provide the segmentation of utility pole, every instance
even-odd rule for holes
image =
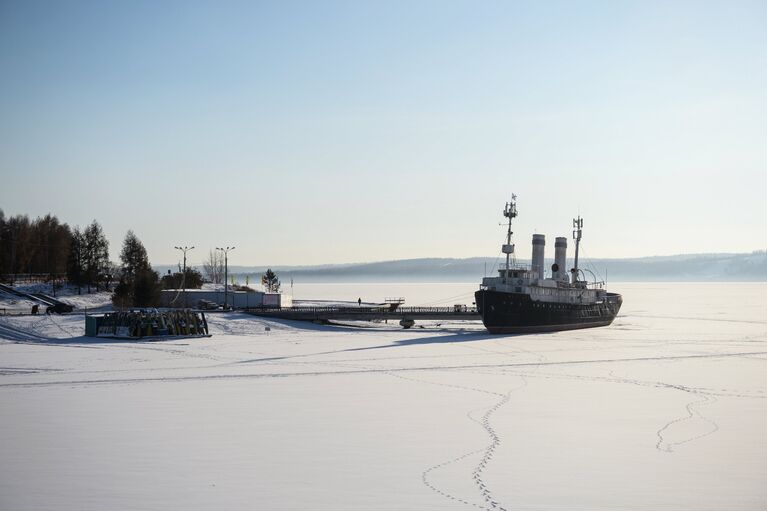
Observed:
[[[184,301],[184,307],[187,308],[188,306],[186,291],[185,285],[186,271],[186,257],[187,251],[191,250],[195,248],[194,246],[190,247],[185,246],[183,247],[175,246],[174,248],[183,252],[183,266],[182,281],[182,285]]]
[[[228,295],[228,252],[235,249],[235,246],[230,247],[228,246],[225,248],[216,247],[216,250],[219,250],[223,252],[225,256],[225,289],[224,306],[224,310],[226,310],[228,305],[227,299]]]

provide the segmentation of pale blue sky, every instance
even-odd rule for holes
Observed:
[[[500,213],[511,192],[519,194],[518,245],[526,256],[532,232],[547,233],[551,252],[555,235],[569,235],[571,217],[580,211],[585,220],[584,247],[588,256],[613,257],[699,252],[767,249],[767,2],[272,2],[1,1],[0,5],[0,206],[8,214],[53,212],[72,225],[99,219],[109,237],[115,259],[127,228],[142,238],[154,263],[173,263],[179,258],[172,245],[197,245],[190,260],[201,261],[209,246],[236,245],[232,264],[316,264],[433,256],[459,257],[496,254],[503,236]]]

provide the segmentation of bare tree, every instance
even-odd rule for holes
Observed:
[[[203,271],[207,280],[213,283],[218,284],[223,283],[224,273],[224,255],[220,251],[210,250],[208,258],[203,263]]]

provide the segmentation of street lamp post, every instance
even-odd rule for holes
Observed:
[[[188,305],[185,285],[186,271],[186,257],[187,251],[191,250],[195,248],[194,246],[190,247],[185,246],[183,247],[175,246],[174,248],[183,252],[183,266],[182,281],[182,285],[184,301],[184,308],[188,307]]]
[[[227,300],[228,294],[228,252],[235,249],[235,246],[230,247],[228,246],[225,248],[216,247],[216,250],[219,250],[223,252],[225,256],[225,289],[224,306],[224,310],[226,310],[228,304]]]

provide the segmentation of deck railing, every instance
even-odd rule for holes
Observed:
[[[292,307],[277,309],[279,308],[256,307],[245,309],[249,312],[265,314],[309,314],[326,315],[330,314],[359,315],[382,315],[399,316],[411,314],[415,315],[422,314],[468,315],[477,314],[476,308],[471,308],[467,307],[458,309],[454,306],[444,307],[400,307],[393,309],[387,306],[382,307]]]

